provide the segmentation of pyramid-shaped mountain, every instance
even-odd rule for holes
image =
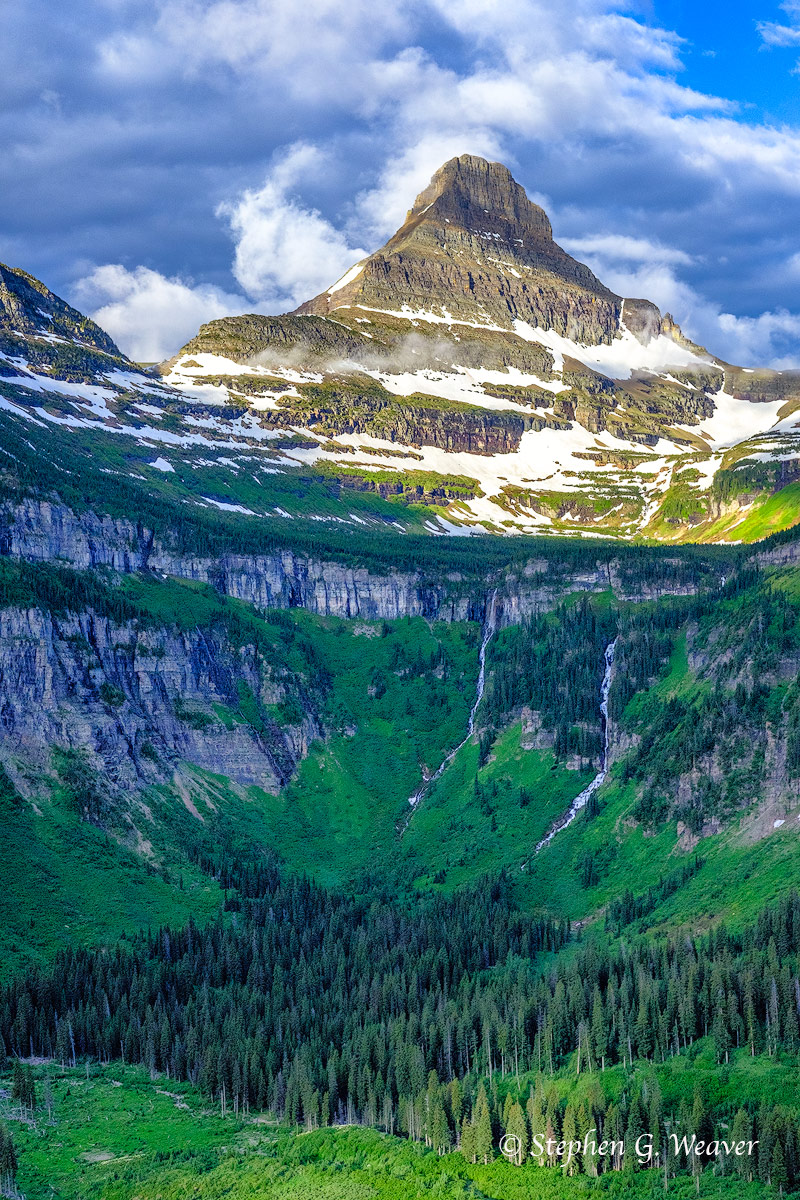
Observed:
[[[610,342],[619,327],[623,301],[582,264],[565,252],[553,239],[551,224],[544,210],[532,202],[506,166],[468,154],[446,161],[419,195],[402,226],[386,245],[349,271],[337,284],[298,308],[297,313],[324,316],[347,305],[399,312],[424,312],[477,324],[512,328],[516,320],[549,330],[584,344]],[[661,317],[656,307],[644,301],[628,301],[625,312],[627,327],[649,336],[659,331]]]
[[[420,194],[396,235],[294,314],[249,314],[210,322],[156,375],[136,369],[97,326],[23,271],[0,267],[0,445],[33,476],[47,474],[55,489],[94,478],[100,499],[127,476],[187,505],[255,517],[300,518],[441,534],[474,530],[594,535],[653,540],[752,540],[800,520],[800,373],[732,367],[690,342],[651,302],[620,297],[555,243],[547,215],[501,165],[467,155],[447,161]]]
[[[263,421],[307,431],[317,441],[293,455],[342,487],[416,498],[443,510],[434,520],[504,531],[600,532],[665,540],[746,538],[796,522],[795,481],[800,473],[800,373],[734,368],[687,340],[675,323],[649,300],[620,297],[554,241],[550,220],[502,164],[463,154],[446,162],[417,197],[403,224],[391,239],[290,315],[233,317],[206,324],[169,365],[168,380],[179,387],[218,386],[228,398],[257,396]]]

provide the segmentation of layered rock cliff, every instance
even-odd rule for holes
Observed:
[[[237,783],[274,791],[286,782],[309,739],[320,731],[316,714],[310,704],[295,728],[278,724],[269,714],[287,695],[285,682],[268,669],[252,645],[234,645],[222,630],[179,631],[174,627],[143,627],[139,621],[117,622],[89,608],[77,614],[13,608],[0,609],[0,721],[4,761],[35,777],[51,773],[53,746],[85,750],[111,792],[130,790],[162,778],[183,761],[226,776]],[[243,688],[259,718],[247,722],[240,713]]]
[[[33,562],[60,562],[79,569],[105,567],[123,575],[143,571],[208,583],[223,594],[252,603],[259,609],[301,607],[315,614],[345,618],[388,619],[413,616],[451,620],[482,620],[492,591],[498,589],[498,624],[515,623],[530,613],[550,609],[572,590],[603,591],[611,587],[621,599],[651,599],[661,595],[687,595],[714,584],[719,571],[699,566],[677,555],[653,563],[646,578],[634,563],[623,563],[605,555],[586,554],[580,565],[556,558],[531,558],[524,564],[465,577],[458,572],[430,573],[387,568],[382,572],[286,550],[254,555],[228,553],[215,557],[180,551],[137,522],[73,511],[61,504],[31,499],[0,507],[0,554]]]

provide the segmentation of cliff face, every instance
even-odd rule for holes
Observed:
[[[523,433],[530,429],[542,430],[547,425],[559,425],[552,416],[546,417],[500,409],[493,410],[423,394],[398,397],[367,376],[331,376],[324,382],[298,386],[287,394],[278,394],[274,408],[269,411],[269,422],[294,430],[300,425],[334,438],[344,434],[366,434],[408,447],[433,447],[450,452],[483,455],[506,454],[518,450]]]
[[[402,308],[452,314],[453,318],[509,328],[514,320],[521,320],[588,344],[610,341],[618,330],[622,299],[601,283],[587,266],[576,261],[553,241],[551,224],[544,211],[531,201],[506,167],[469,154],[445,162],[416,200],[403,225],[385,246],[352,270],[352,278],[299,307],[298,313],[324,315],[346,306],[398,311]],[[651,304],[654,327],[661,317]]]
[[[50,773],[52,746],[84,748],[112,790],[127,790],[164,777],[164,772],[184,760],[224,775],[243,785],[255,784],[272,792],[288,779],[296,762],[319,727],[312,709],[297,728],[280,727],[268,717],[268,707],[284,698],[283,684],[264,670],[251,646],[234,647],[223,636],[197,630],[187,634],[168,629],[143,629],[136,622],[117,624],[89,609],[79,615],[58,616],[35,609],[0,609],[0,720],[5,759],[23,761],[25,772]],[[243,685],[261,708],[258,730],[237,716]]]
[[[412,616],[450,620],[482,620],[492,590],[499,589],[499,623],[512,624],[534,612],[552,608],[571,590],[601,591],[612,587],[621,599],[651,599],[661,595],[685,595],[698,590],[695,578],[665,560],[662,578],[649,584],[616,564],[590,560],[579,569],[542,558],[468,584],[454,572],[433,582],[416,571],[389,570],[385,574],[285,550],[252,556],[229,553],[214,558],[179,552],[154,537],[153,532],[134,522],[87,513],[78,515],[64,505],[30,499],[0,510],[0,554],[33,562],[60,562],[80,570],[104,566],[122,574],[145,571],[208,583],[223,594],[252,603],[259,608],[303,608],[320,615],[344,618],[391,619]]]

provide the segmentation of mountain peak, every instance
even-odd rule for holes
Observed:
[[[120,351],[110,336],[91,320],[50,291],[40,280],[23,270],[0,263],[0,334],[8,341],[9,337],[38,337],[53,340],[70,341],[121,358]]]
[[[513,331],[521,323],[551,331],[588,345],[611,341],[619,331],[623,300],[600,282],[589,268],[571,257],[553,240],[551,224],[543,209],[532,202],[506,166],[466,153],[446,161],[420,193],[399,230],[380,249],[352,268],[326,291],[296,309],[298,313],[326,316],[338,310],[357,309]],[[660,324],[660,313],[653,307],[653,326]]]
[[[546,213],[529,199],[523,187],[515,181],[509,169],[502,164],[465,153],[449,160],[435,172],[430,182],[418,196],[403,226],[395,237],[399,237],[410,223],[416,222],[428,213],[428,220],[445,220],[465,227],[477,221],[483,228],[487,223],[513,225],[515,232],[524,230],[537,241],[552,242],[552,228]]]

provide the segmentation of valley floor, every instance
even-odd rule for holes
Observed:
[[[427,1194],[449,1200],[574,1200],[589,1194],[645,1200],[664,1194],[663,1173],[656,1170],[626,1170],[592,1178],[530,1163],[520,1168],[497,1157],[489,1164],[470,1164],[456,1151],[441,1155],[403,1138],[359,1126],[340,1126],[304,1131],[278,1125],[262,1114],[223,1114],[192,1086],[117,1063],[67,1068],[38,1061],[35,1067],[40,1106],[26,1121],[7,1119],[17,1111],[8,1098],[11,1077],[0,1075],[0,1118],[8,1121],[23,1157],[18,1184],[27,1200],[230,1200],[412,1200]],[[665,1097],[676,1103],[687,1090],[687,1075],[710,1084],[721,1097],[773,1099],[796,1089],[797,1067],[739,1059],[723,1078],[701,1051],[691,1072],[685,1063],[672,1062],[657,1072]],[[694,1196],[760,1200],[774,1193],[762,1184],[708,1168],[696,1178],[683,1173],[668,1179],[668,1195],[679,1198]],[[610,1088],[621,1092],[636,1072],[607,1071]],[[575,1090],[575,1078],[556,1077],[559,1091]],[[52,1101],[50,1117],[41,1094],[48,1085]]]

